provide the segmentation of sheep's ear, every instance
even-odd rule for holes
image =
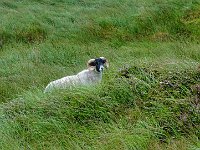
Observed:
[[[109,66],[108,60],[104,57],[100,57],[104,62],[105,67],[108,68]]]
[[[96,64],[95,59],[90,59],[87,64],[88,67],[95,66],[96,66]]]

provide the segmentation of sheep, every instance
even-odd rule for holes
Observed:
[[[85,86],[95,84],[101,82],[102,78],[103,71],[104,67],[106,68],[110,67],[109,66],[107,59],[103,57],[101,57],[94,59],[90,59],[87,64],[88,68],[82,71],[75,75],[67,76],[57,80],[50,82],[46,87],[44,91],[44,93],[46,93],[56,89],[62,89],[69,88],[77,86]]]

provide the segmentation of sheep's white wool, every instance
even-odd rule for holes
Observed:
[[[76,75],[75,75],[64,77],[60,79],[50,82],[45,89],[44,93],[45,92],[48,92],[54,89],[63,89],[71,86],[82,85],[89,85],[91,84],[100,82],[102,78],[102,73],[99,73],[95,72],[92,70],[86,69],[88,70],[84,70]]]
[[[82,71],[77,74],[78,75],[67,76],[57,80],[50,82],[47,86],[44,91],[45,93],[48,92],[52,91],[54,89],[64,89],[68,87],[71,87],[79,85],[89,85],[94,84],[102,81],[103,66],[104,64],[99,66],[100,70],[100,72],[96,71],[96,66],[91,66],[90,64],[91,62],[95,62],[95,59],[92,59],[88,61],[88,69]],[[102,58],[106,60],[104,57],[100,57],[102,60]],[[105,63],[105,65],[108,65],[108,63]]]

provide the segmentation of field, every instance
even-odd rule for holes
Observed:
[[[0,6],[0,140],[0,149],[4,150],[39,149],[87,149],[108,150],[113,149],[154,150],[200,150],[200,43],[200,0],[70,0],[0,0]],[[89,87],[80,87],[58,91],[47,94],[42,93],[45,87],[50,81],[69,75],[75,74],[86,68],[86,63],[90,58],[94,58],[104,56],[109,60],[110,66],[103,74],[103,80],[101,84]]]

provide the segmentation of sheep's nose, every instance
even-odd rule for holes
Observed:
[[[103,72],[104,66],[101,65],[99,68],[100,73],[102,70]]]

